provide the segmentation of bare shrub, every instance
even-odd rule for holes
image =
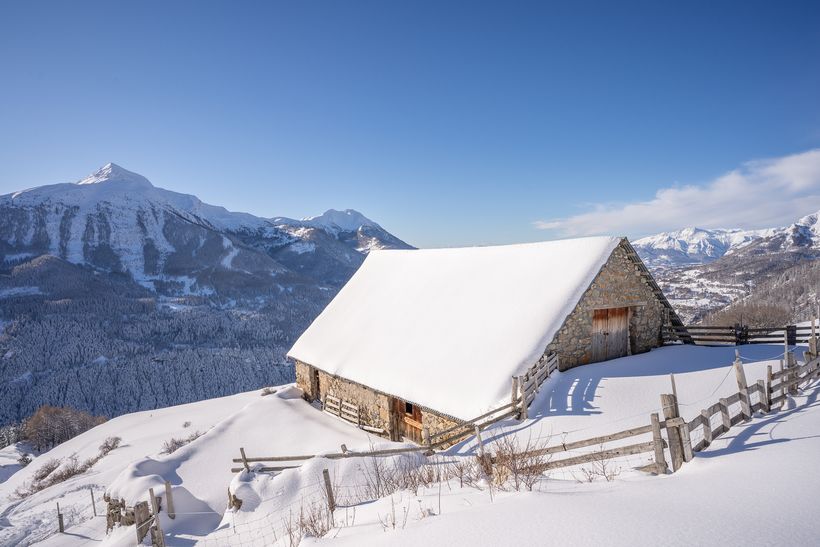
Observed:
[[[77,455],[73,454],[55,471],[48,476],[46,486],[50,486],[62,482],[87,470],[89,468],[79,463]]]
[[[503,434],[493,444],[495,467],[494,481],[499,487],[510,486],[517,492],[524,488],[531,491],[536,483],[543,477],[543,473],[551,457],[543,453],[549,442],[549,438],[534,439],[530,436],[523,445],[516,434]]]
[[[182,425],[183,428],[187,428],[190,427],[191,423],[190,421],[185,421]]]
[[[326,504],[322,502],[310,502],[305,506],[304,504],[300,507],[299,528],[301,535],[306,535],[319,538],[324,536],[333,528],[333,518]]]
[[[593,458],[588,466],[585,466],[580,469],[580,478],[574,474],[573,475],[578,482],[593,482],[602,477],[607,483],[612,481],[621,473],[621,468],[614,464],[613,460],[603,455],[604,445],[601,444],[598,451],[593,454]]]
[[[448,476],[455,478],[459,480],[459,486],[463,488],[466,485],[473,485],[478,479],[478,463],[476,458],[472,457],[460,457],[448,463]]]
[[[205,433],[196,431],[187,437],[183,438],[171,438],[170,440],[164,441],[162,450],[159,452],[162,454],[170,454],[200,437]]]
[[[121,438],[118,436],[111,436],[107,437],[99,447],[99,453],[101,457],[103,457],[110,453],[114,449],[118,448],[121,442]]]
[[[60,466],[61,460],[52,458],[46,462],[33,473],[33,480],[37,482],[43,481],[49,475]]]
[[[22,454],[21,454],[17,461],[17,463],[23,467],[25,467],[29,464],[31,463],[32,459],[28,454],[24,453]]]

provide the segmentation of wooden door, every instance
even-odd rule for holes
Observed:
[[[592,340],[592,357],[591,362],[598,362],[628,355],[629,333],[629,308],[624,308],[598,309],[593,311]]]
[[[421,409],[417,406],[399,399],[393,399],[394,409],[394,414],[398,416],[399,420],[399,432],[401,437],[408,439],[418,444],[422,444],[422,418]]]

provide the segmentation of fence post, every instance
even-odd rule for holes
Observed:
[[[167,513],[170,519],[175,519],[175,511],[173,501],[171,485],[169,481],[165,481],[165,489],[166,497]]]
[[[682,466],[683,460],[683,449],[681,435],[678,427],[669,425],[670,420],[678,417],[676,410],[676,403],[674,395],[670,394],[661,394],[661,403],[666,423],[667,435],[671,459],[673,473],[677,471]]]
[[[423,444],[429,447],[431,443],[430,438],[430,434],[429,427],[425,425],[422,429],[422,436]]]
[[[722,420],[722,424],[723,428],[722,432],[724,433],[729,431],[731,427],[731,419],[728,408],[728,403],[726,398],[720,398],[719,403]]]
[[[766,388],[765,382],[762,380],[758,380],[757,384],[758,388],[758,391],[761,403],[761,411],[765,413],[770,413],[770,405],[768,396],[768,392]]]
[[[148,527],[151,519],[149,515],[148,502],[143,501],[134,504],[134,519],[137,538],[137,545],[141,544],[143,539],[148,532]]]
[[[240,447],[240,451],[241,457],[245,470],[249,472],[250,471],[248,462],[246,457],[245,452],[243,447]]]
[[[746,377],[739,354],[739,350],[735,350],[736,359],[733,364],[735,371],[740,396],[741,410],[744,421],[747,421],[751,419],[751,408],[750,399]]]
[[[164,547],[164,538],[160,523],[159,508],[157,501],[157,498],[154,493],[153,488],[149,488],[149,495],[153,518],[152,526],[153,530],[152,537],[153,543],[159,547]]]
[[[93,512],[93,516],[97,518],[97,514],[95,501],[94,497],[93,488],[89,485],[89,490],[91,498]]]
[[[789,345],[796,346],[797,344],[797,325],[788,325],[786,328],[787,342]]]
[[[691,443],[690,432],[688,424],[684,420],[684,423],[679,427],[679,431],[681,436],[681,440],[683,451],[683,456],[684,462],[690,462],[694,456],[692,447]]]
[[[528,419],[528,406],[527,402],[528,394],[525,387],[525,383],[523,379],[523,376],[519,376],[519,383],[521,395],[521,414],[520,419]]]
[[[58,529],[59,533],[64,533],[64,524],[63,515],[60,510],[59,503],[57,503],[57,511],[58,525]]]
[[[767,369],[767,374],[765,395],[766,397],[766,405],[769,410],[766,412],[770,412],[772,408],[772,389],[773,375],[772,366],[768,364]]]
[[[652,413],[650,416],[651,421],[653,438],[656,470],[656,473],[661,474],[665,474],[668,470],[668,466],[666,462],[664,451],[663,440],[661,433],[659,417],[657,413]]]
[[[324,468],[322,471],[327,498],[328,507],[331,519],[331,524],[336,525],[332,523],[334,519],[333,514],[336,508],[335,499],[331,483],[328,469]]]
[[[478,444],[479,457],[484,460],[485,455],[483,443],[479,426],[476,424],[474,430]]]
[[[704,448],[709,446],[713,440],[712,435],[711,423],[709,414],[707,410],[703,409],[701,412],[703,432],[704,444]]]
[[[675,411],[678,417],[680,413],[678,401],[678,396],[674,374],[670,374],[670,378],[672,390],[672,393],[675,399]]]
[[[511,404],[515,405],[517,400],[519,396],[519,376],[512,376],[511,402]],[[518,417],[521,418],[521,413],[519,413]]]

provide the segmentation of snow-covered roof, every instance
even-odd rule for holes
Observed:
[[[292,358],[344,378],[461,419],[471,419],[510,397],[511,377],[522,373],[542,355],[545,349],[621,239],[612,237],[596,237],[515,245],[445,249],[375,251],[369,255],[358,271],[299,339],[287,355]]]

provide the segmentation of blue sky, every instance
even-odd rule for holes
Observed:
[[[204,201],[264,216],[307,216],[332,208],[356,208],[416,246],[504,243],[603,232],[634,236],[689,224],[764,226],[774,221],[785,223],[820,206],[820,5],[816,2],[644,2],[640,3],[454,2],[6,2],[0,4],[0,194],[45,183],[76,180],[110,161],[147,176],[157,186],[198,195]],[[748,185],[755,189],[741,212],[732,207],[731,193]],[[671,205],[675,214],[651,214],[639,223],[635,217]],[[744,183],[726,186],[726,178],[737,175]],[[708,214],[698,211],[714,199]]]

